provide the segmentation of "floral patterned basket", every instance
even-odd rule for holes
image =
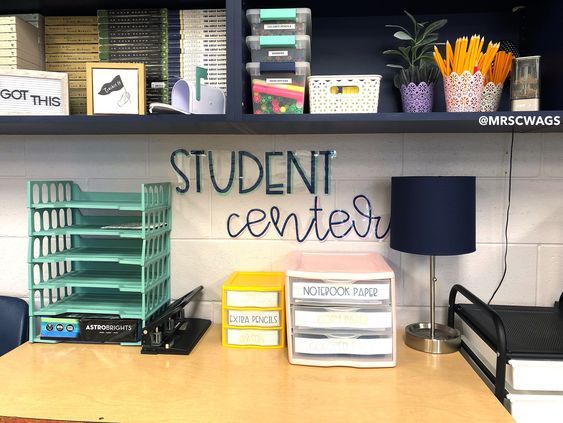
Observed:
[[[468,71],[464,71],[461,75],[453,72],[448,76],[444,78],[444,87],[447,112],[479,112],[480,110],[484,84],[484,76],[478,71],[472,74]]]
[[[503,83],[495,85],[494,82],[488,82],[484,87],[481,101],[480,112],[494,112],[498,110],[503,88]]]
[[[417,85],[411,81],[408,85],[401,85],[400,89],[403,108],[403,112],[414,113],[423,113],[432,111],[433,99],[433,93],[434,83],[427,84],[426,82],[421,82]]]

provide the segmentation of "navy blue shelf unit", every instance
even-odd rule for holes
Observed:
[[[520,115],[545,117],[556,114],[553,112],[513,113],[509,112],[489,113],[457,113],[436,112],[417,114],[395,113],[319,115],[242,115],[239,120],[232,120],[224,115],[187,116],[181,115],[137,116],[84,116],[80,115],[47,117],[12,116],[8,117],[0,117],[0,134],[19,135],[39,135],[46,134],[69,135],[92,134],[308,134],[408,133],[456,133],[511,132],[514,128],[515,132],[562,132],[561,126],[531,127],[527,126],[483,126],[479,124],[478,118],[483,115],[515,116]]]
[[[181,115],[139,116],[0,117],[0,134],[114,134],[155,133],[266,134],[320,133],[450,132],[508,132],[512,131],[563,132],[563,126],[481,126],[478,121],[479,113],[446,113],[441,82],[435,93],[434,114],[405,114],[400,111],[400,97],[392,82],[393,70],[385,66],[390,56],[382,56],[381,51],[396,45],[391,32],[384,24],[410,24],[402,11],[406,9],[424,21],[446,17],[450,21],[441,32],[442,40],[454,40],[458,36],[478,33],[492,40],[509,40],[518,45],[523,55],[542,54],[542,111],[528,115],[561,117],[563,113],[563,80],[558,73],[563,67],[563,49],[558,38],[550,36],[563,20],[563,2],[519,0],[524,8],[513,12],[514,0],[475,0],[467,2],[396,0],[392,2],[378,2],[363,0],[352,0],[345,3],[314,0],[83,0],[79,2],[68,0],[3,0],[0,5],[0,14],[40,12],[46,15],[94,14],[98,8],[166,7],[183,9],[204,8],[227,8],[227,82],[228,86],[227,111],[225,115]],[[249,56],[245,43],[249,30],[245,15],[247,9],[261,7],[308,7],[312,9],[313,23],[311,71],[316,75],[377,73],[383,75],[378,114],[368,114],[260,116],[253,115],[249,89],[250,81],[245,69]],[[498,116],[510,116],[507,86]]]

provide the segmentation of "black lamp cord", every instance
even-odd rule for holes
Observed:
[[[514,139],[514,128],[511,135],[511,140],[509,156],[508,188],[508,202],[506,212],[506,216],[504,236],[504,259],[503,272],[500,280],[495,290],[489,300],[487,304],[491,303],[501,286],[505,278],[507,271],[508,240],[508,236],[509,220],[511,204],[512,182],[513,157]]]

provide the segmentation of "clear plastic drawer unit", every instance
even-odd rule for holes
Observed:
[[[286,271],[286,302],[289,361],[294,364],[325,366],[380,367],[392,367],[396,365],[396,338],[395,287],[393,271],[381,256],[375,253],[325,254],[318,253],[301,253],[293,269]]]

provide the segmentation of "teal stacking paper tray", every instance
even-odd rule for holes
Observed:
[[[63,315],[104,315],[126,319],[137,319],[142,328],[160,313],[170,301],[170,242],[171,220],[171,183],[141,184],[139,193],[85,192],[73,181],[29,181],[27,203],[29,211],[29,272],[30,342],[54,342],[52,338],[42,337],[40,331],[41,320]],[[139,344],[139,342],[122,342],[122,344]]]

